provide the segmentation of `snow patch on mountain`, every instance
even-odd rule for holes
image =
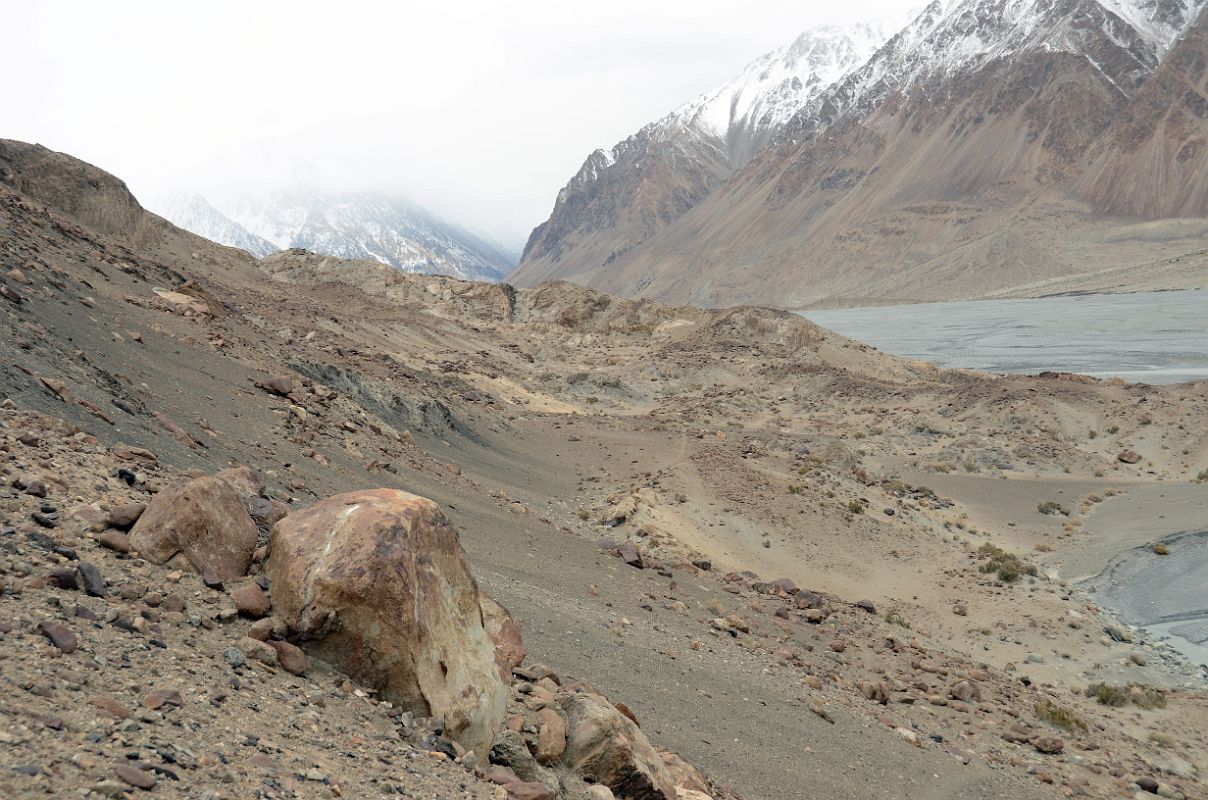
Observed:
[[[153,199],[148,205],[153,211],[179,227],[215,242],[242,249],[259,259],[283,248],[251,232],[218,211],[202,195],[179,192],[173,192]]]
[[[258,257],[289,248],[302,248],[325,255],[349,259],[370,259],[409,272],[448,275],[470,280],[499,281],[514,265],[517,258],[498,245],[440,218],[400,196],[375,192],[336,194],[295,190],[273,194],[247,195],[212,204],[198,195],[173,194],[159,205],[160,213],[175,224],[212,240],[244,249]]]

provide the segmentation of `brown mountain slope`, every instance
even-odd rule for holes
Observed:
[[[532,267],[530,284],[556,277],[562,254],[571,253],[608,265],[685,213],[733,172],[720,141],[677,130],[670,131],[654,126],[643,130],[614,149],[615,161],[600,150],[592,155],[573,179],[560,191],[551,218],[534,229],[524,251],[545,266]]]
[[[896,95],[861,122],[851,122],[802,147],[771,150],[658,236],[611,265],[584,266],[561,276],[614,292],[713,305],[742,300],[793,308],[824,300],[920,300],[976,295],[1078,271],[1081,265],[1050,250],[1051,222],[1079,215],[1079,208],[1064,201],[1057,188],[1073,173],[1084,150],[1127,101],[1085,58],[1069,54],[1037,54],[1012,63],[998,62],[954,84],[942,83],[906,98]]]
[[[1105,213],[1148,219],[1161,218],[1202,217],[1208,214],[1208,14],[1203,15],[1114,122],[1090,156],[1085,172],[1075,185],[1078,192]]]
[[[569,242],[556,256],[532,252],[510,278],[523,286],[554,276],[618,294],[713,306],[747,302],[782,307],[943,300],[1089,289],[1183,288],[1208,284],[1204,228],[1175,218],[1202,216],[1208,197],[1208,157],[1203,146],[1204,66],[1208,53],[1204,20],[1159,63],[1164,53],[1100,3],[1074,0],[1027,4],[969,0],[960,15],[924,15],[824,97],[819,108],[805,107],[788,130],[793,138],[767,150],[658,233],[624,245],[608,257]],[[943,60],[970,47],[990,49],[956,69]],[[1037,24],[1012,16],[1018,8],[1033,8]],[[1166,4],[1175,23],[1188,11],[1182,4]]]

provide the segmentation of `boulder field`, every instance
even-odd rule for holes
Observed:
[[[432,756],[457,761],[500,800],[708,800],[734,797],[671,752],[654,748],[629,711],[586,682],[562,677],[543,664],[526,665],[522,634],[507,609],[478,589],[453,525],[433,501],[396,489],[369,489],[332,496],[301,509],[278,508],[266,546],[257,547],[258,523],[250,514],[264,499],[264,481],[255,471],[241,466],[210,475],[194,473],[156,491],[148,504],[118,503],[105,513],[98,502],[72,508],[71,520],[85,525],[98,549],[122,561],[162,570],[164,586],[185,585],[191,572],[217,603],[224,593],[233,608],[198,622],[202,630],[223,631],[220,623],[249,622],[247,630],[222,649],[220,660],[237,676],[256,670],[281,671],[292,676],[335,675],[346,693],[372,698],[394,718],[428,733],[420,743]],[[108,582],[91,563],[9,587],[25,591],[69,589],[105,597]],[[112,778],[90,788],[103,794],[162,789],[163,776],[176,773],[138,761],[115,765]],[[152,593],[143,598],[151,610],[127,628],[154,633],[163,624],[185,623],[187,606],[177,594]],[[84,638],[68,620],[45,619],[34,630],[60,659],[75,656]],[[162,689],[147,694],[142,704],[158,714],[169,714],[187,702],[178,690]],[[106,694],[95,702],[113,720],[129,720],[130,711]],[[208,697],[216,707],[226,694],[212,689]],[[304,780],[320,780],[320,769],[301,774]]]

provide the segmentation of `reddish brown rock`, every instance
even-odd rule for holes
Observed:
[[[201,477],[177,488],[160,492],[147,507],[130,533],[130,545],[150,561],[159,564],[171,563],[179,567],[187,566],[198,572],[212,571],[219,579],[228,580],[242,576],[250,563],[257,539],[256,528],[239,498],[226,482],[213,477]]]
[[[538,762],[547,766],[557,762],[566,749],[566,725],[561,715],[555,710],[551,708],[543,708],[538,713],[539,723],[536,756]]]
[[[521,633],[507,609],[484,593],[480,593],[479,598],[483,625],[494,646],[495,659],[498,666],[501,678],[506,683],[510,682],[513,670],[523,663],[526,654]]]
[[[259,386],[269,392],[281,396],[287,396],[295,390],[295,382],[293,377],[288,375],[271,376],[260,382]]]
[[[261,641],[268,641],[272,635],[276,624],[273,618],[268,617],[258,620],[250,627],[247,633],[247,637]]]
[[[130,711],[115,699],[108,695],[99,695],[90,699],[89,703],[96,708],[101,715],[116,720],[122,720],[130,718]]]
[[[37,629],[59,650],[65,654],[74,653],[78,646],[78,640],[75,633],[63,623],[51,620],[40,622]]]
[[[672,775],[640,729],[602,698],[587,694],[572,694],[564,697],[562,702],[567,724],[567,744],[562,763],[587,780],[608,786],[618,798],[630,800],[676,800],[677,793]]]
[[[146,695],[143,699],[143,705],[149,709],[156,710],[163,708],[167,706],[174,707],[182,706],[183,700],[179,691],[173,690],[154,690]]]
[[[264,478],[260,473],[248,466],[240,466],[222,470],[213,476],[224,481],[241,497],[257,497],[262,496],[266,488],[266,483]]]
[[[129,553],[131,548],[129,537],[124,533],[117,531],[109,530],[101,533],[96,536],[97,543],[106,548],[119,553]]]
[[[275,614],[306,643],[305,647],[409,711],[443,719],[446,735],[478,753],[485,753],[503,721],[506,687],[499,674],[493,645],[483,626],[478,587],[470,573],[455,530],[434,502],[398,490],[380,489],[335,496],[289,516],[275,525],[265,570],[272,582]]]
[[[1064,741],[1060,737],[1051,735],[1038,736],[1031,740],[1031,744],[1037,751],[1047,754],[1058,754],[1062,752],[1064,748]]]
[[[270,609],[270,603],[268,598],[257,584],[252,581],[230,593],[239,614],[254,619],[259,619],[267,615]]]
[[[268,640],[267,644],[276,651],[279,662],[282,668],[294,675],[303,675],[309,667],[309,662],[303,650],[289,642]]]
[[[140,789],[149,790],[155,787],[157,780],[152,773],[127,764],[118,764],[115,769],[117,776],[123,781],[129,785]]]
[[[550,800],[553,796],[549,789],[543,783],[518,781],[505,786],[507,793],[508,800]]]
[[[127,531],[134,526],[146,509],[146,505],[142,503],[129,503],[117,506],[110,510],[107,523],[109,527],[123,531]]]

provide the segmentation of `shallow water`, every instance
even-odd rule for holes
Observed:
[[[1193,663],[1208,664],[1208,532],[1193,532],[1167,537],[1161,541],[1169,547],[1170,555],[1158,555],[1149,547],[1136,548],[1121,555],[1099,576],[1092,581],[1098,601],[1126,623],[1144,627],[1166,640]]]
[[[946,367],[1029,374],[1053,370],[1157,384],[1208,379],[1208,289],[1109,295],[1081,295],[1033,299],[969,301],[802,312],[807,318],[830,329],[893,354],[921,359]]]

